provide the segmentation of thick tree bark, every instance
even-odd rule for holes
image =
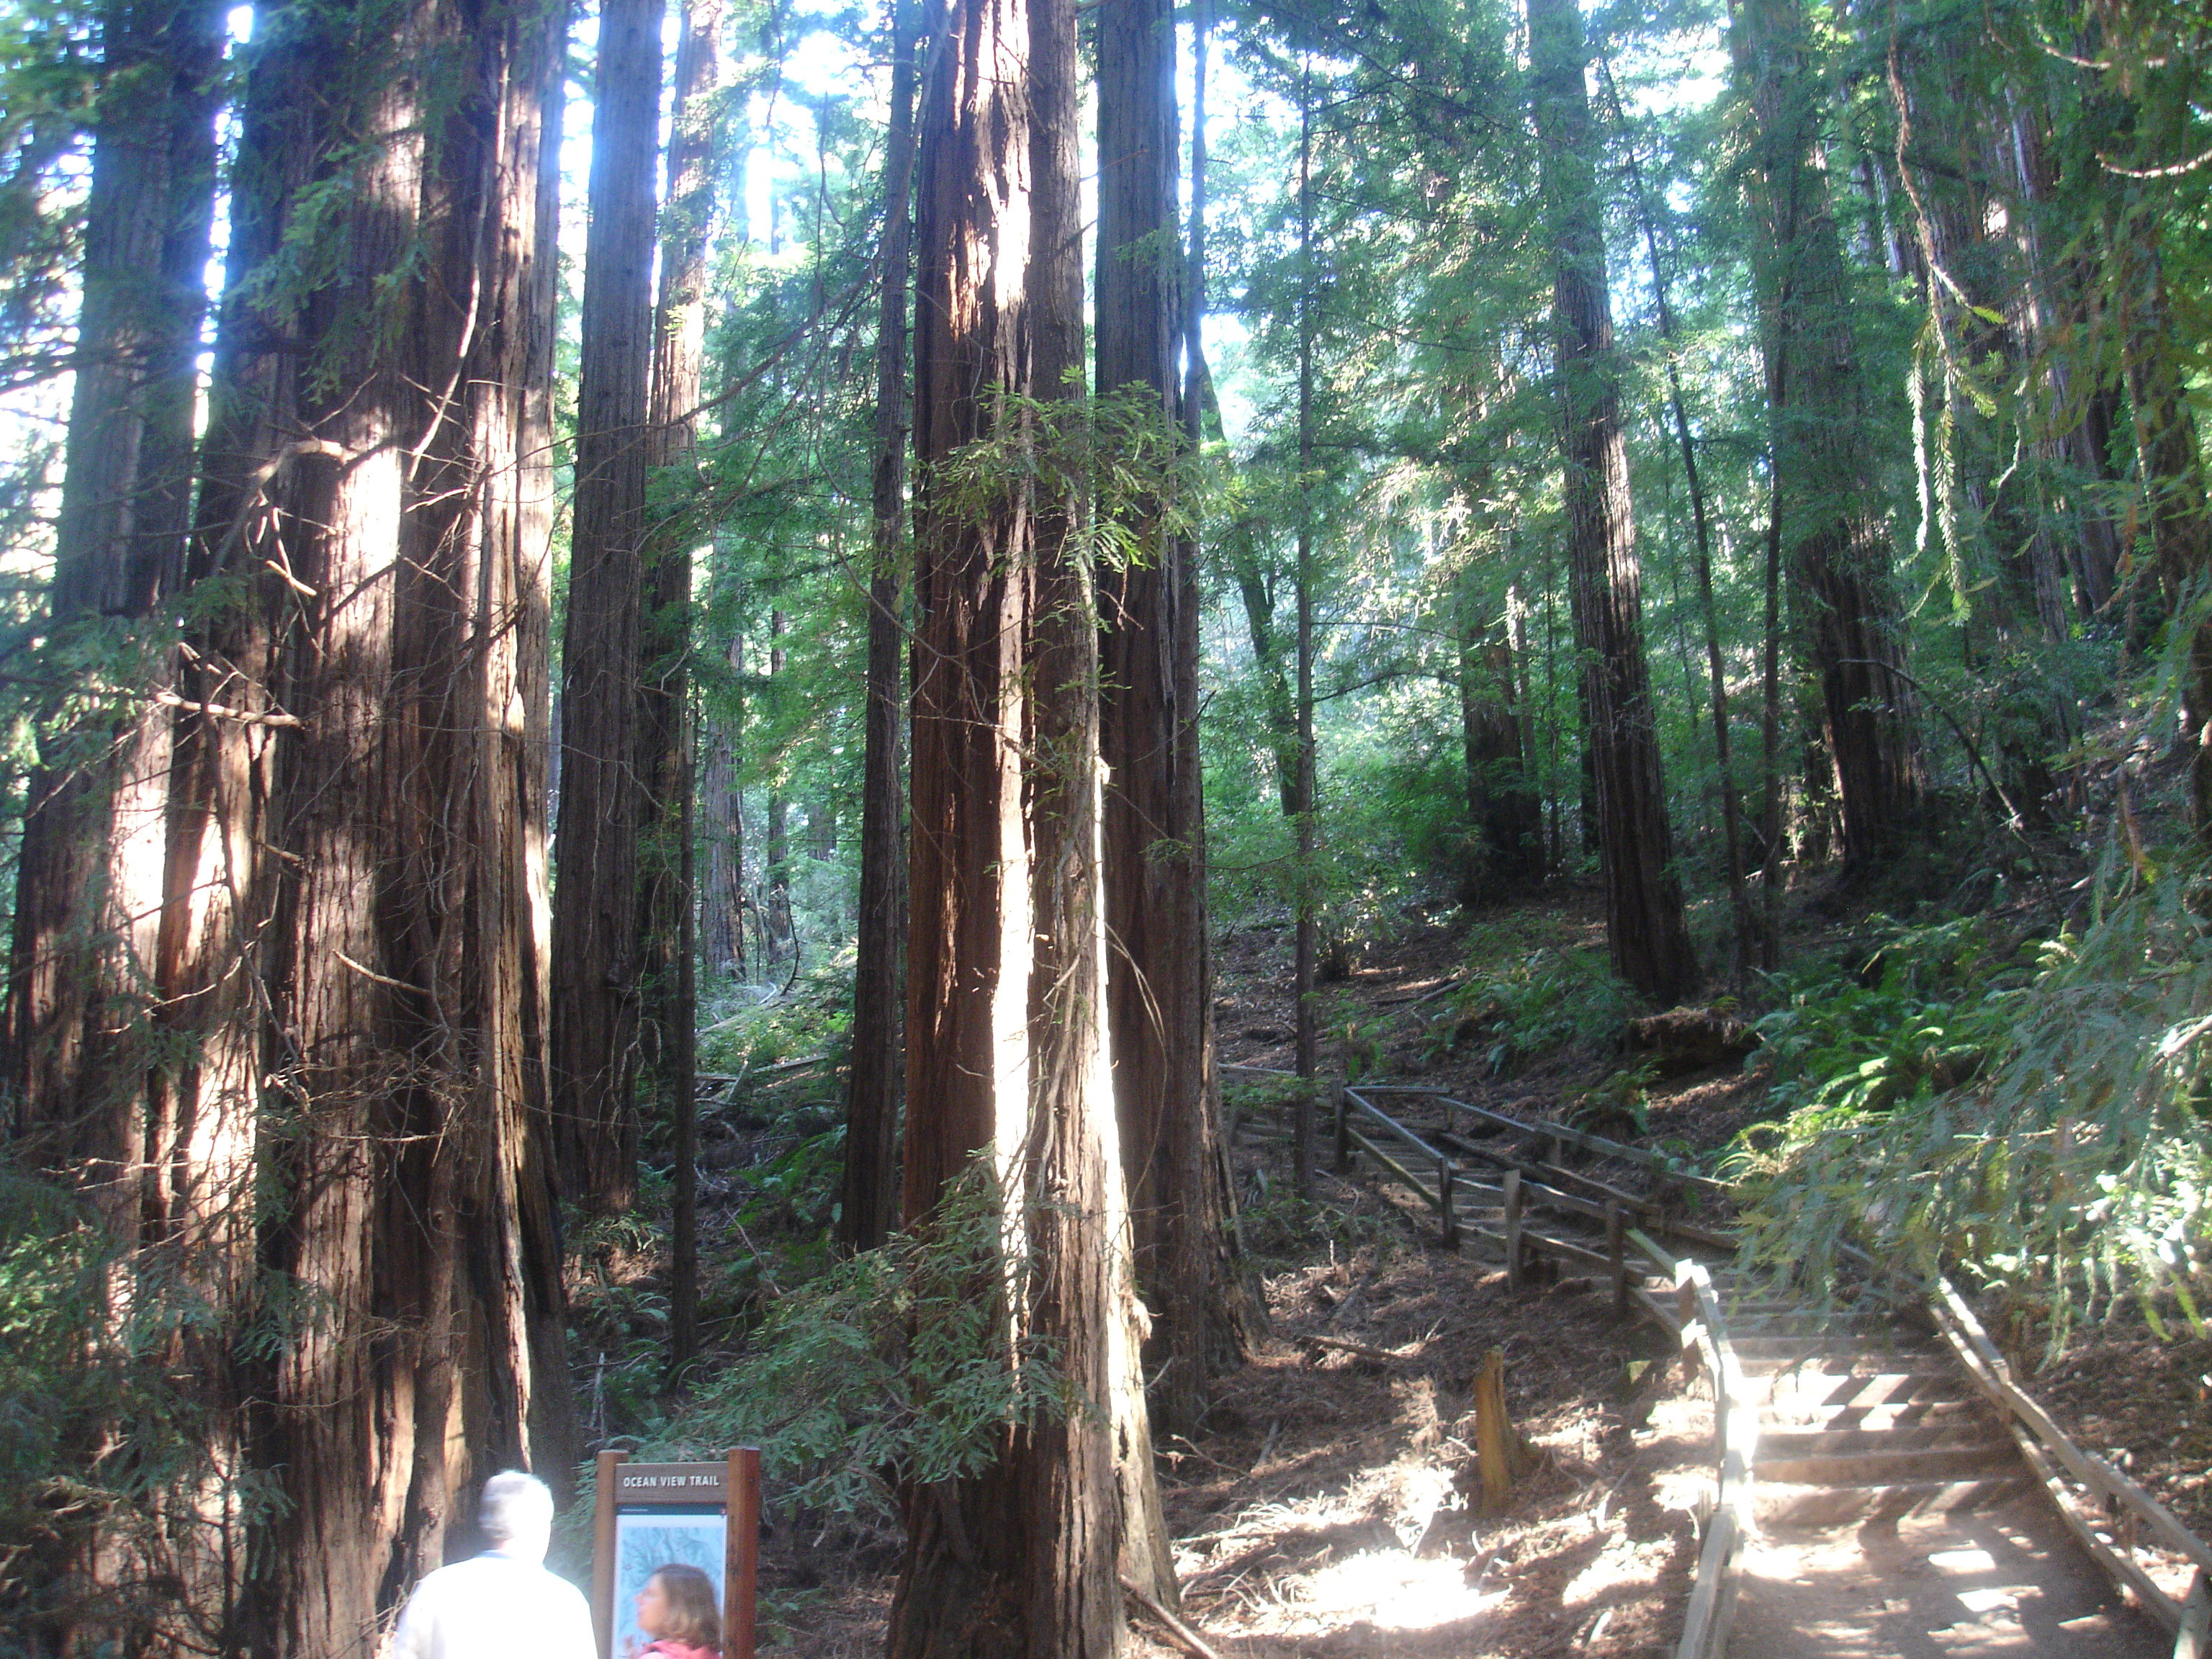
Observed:
[[[1139,1288],[1153,1319],[1145,1352],[1154,1407],[1164,1422],[1186,1431],[1196,1421],[1203,1379],[1242,1354],[1237,1281],[1227,1243],[1218,1119],[1209,1084],[1206,914],[1202,878],[1204,830],[1195,737],[1196,651],[1194,543],[1166,530],[1157,501],[1124,504],[1139,556],[1100,574],[1101,750],[1106,768],[1103,872],[1109,949],[1107,991],[1115,1101]],[[1176,154],[1172,13],[1165,0],[1107,0],[1099,15],[1097,384],[1102,397],[1137,397],[1167,426],[1176,419],[1175,346],[1179,331],[1174,189]]]
[[[1554,268],[1553,307],[1572,605],[1583,678],[1606,890],[1608,937],[1615,972],[1656,1001],[1676,1000],[1693,986],[1698,974],[1677,878],[1642,635],[1639,567],[1620,410],[1621,363],[1613,343],[1597,171],[1599,142],[1590,115],[1585,76],[1587,50],[1574,0],[1528,0],[1532,79]]]
[[[2212,622],[2191,617],[2188,607],[2207,604],[2206,580],[2212,574],[2212,505],[2208,500],[2197,421],[2185,389],[2183,359],[2176,349],[2154,209],[2136,201],[2117,216],[2114,237],[2122,343],[2142,489],[2158,580],[2176,617],[2191,626],[2187,670],[2182,680],[2181,712],[2191,750],[2192,819],[2199,841],[2212,846]]]
[[[73,714],[48,708],[22,826],[7,1012],[13,1159],[70,1188],[88,1204],[122,1255],[107,1283],[107,1319],[151,1340],[183,1293],[216,1302],[245,1265],[248,1240],[219,1215],[244,1179],[234,1147],[180,1146],[149,1077],[160,1057],[149,994],[157,955],[173,709],[136,692]],[[175,662],[157,607],[178,592],[191,520],[195,375],[214,201],[223,13],[204,0],[156,0],[103,8],[72,398],[49,606],[48,636],[112,652],[99,678],[122,688],[167,684]],[[30,1652],[206,1646],[219,1636],[235,1601],[238,1514],[221,1481],[236,1459],[235,1396],[222,1362],[227,1330],[191,1320],[170,1332],[162,1359],[202,1411],[206,1443],[194,1449],[200,1472],[137,1516],[58,1516],[62,1549],[21,1564],[31,1582],[88,1578],[109,1595],[28,1598],[58,1619],[15,1631]]]
[[[897,1107],[903,1091],[903,936],[907,927],[902,696],[903,682],[907,343],[911,257],[915,88],[921,21],[918,0],[893,0],[893,64],[884,178],[886,217],[878,319],[874,460],[858,929],[840,1240],[850,1250],[881,1245],[897,1220]]]
[[[230,1355],[246,1407],[242,1482],[270,1481],[289,1501],[252,1517],[231,1649],[267,1657],[361,1655],[411,1577],[438,1562],[471,1485],[493,1468],[532,1462],[561,1483],[576,1452],[568,1405],[559,1252],[541,1139],[546,1109],[544,822],[556,118],[562,35],[557,11],[483,15],[457,0],[420,0],[402,9],[290,5],[264,15],[241,118],[228,308],[219,343],[195,565],[235,595],[196,630],[179,733],[159,977],[181,1060],[160,1085],[179,1142],[255,1156],[250,1180],[218,1194],[252,1232],[258,1273],[227,1285],[228,1305],[261,1332]],[[311,216],[332,264],[321,272],[276,266]]]
[[[1918,817],[1923,784],[1913,698],[1907,683],[1887,670],[1903,667],[1902,620],[1869,440],[1871,411],[1850,330],[1850,289],[1819,136],[1820,91],[1808,60],[1810,40],[1802,0],[1733,0],[1730,46],[1748,82],[1759,132],[1754,159],[1768,246],[1759,274],[1771,354],[1789,355],[1792,398],[1776,415],[1777,469],[1783,485],[1784,551],[1803,646],[1820,682],[1826,743],[1833,762],[1847,865],[1861,869]]]
[[[569,589],[562,652],[562,808],[556,841],[554,1115],[563,1194],[592,1210],[624,1211],[635,1198],[639,1129],[635,1091],[642,980],[639,842],[653,816],[646,787],[640,672],[646,575],[647,479],[658,453],[647,408],[654,351],[653,267],[664,0],[604,0],[600,8],[581,333]]]
[[[763,934],[761,954],[764,964],[773,964],[791,958],[798,948],[790,898],[787,820],[788,805],[778,782],[771,782],[767,806],[763,854],[763,883],[760,906]],[[772,608],[770,617],[769,682],[772,687],[780,684],[784,671],[784,652],[781,641],[786,628],[785,612]]]
[[[667,1107],[673,1133],[674,1188],[672,1219],[671,1361],[680,1368],[696,1353],[697,1273],[696,1134],[696,908],[694,887],[694,734],[690,718],[693,520],[688,510],[647,526],[644,557],[649,606],[641,634],[641,751],[647,775],[641,950],[647,989],[645,1048]],[[722,0],[684,0],[673,76],[673,100],[648,415],[654,465],[688,465],[695,454],[704,331],[708,235],[714,197],[712,124]]]
[[[1696,442],[1688,416],[1676,346],[1678,330],[1653,211],[1639,167],[1632,150],[1629,158],[1629,176],[1650,270],[1661,337],[1668,348],[1667,368],[1668,404],[1689,498],[1696,544],[1699,607],[1703,621],[1730,904],[1735,930],[1735,976],[1740,982],[1747,975],[1758,950],[1759,928],[1750,904],[1740,804],[1734,777],[1729,699],[1714,588],[1711,525]],[[1605,76],[1617,125],[1626,125],[1607,70]]]
[[[1000,392],[1054,399],[1081,361],[1081,279],[1075,169],[1075,21],[1070,0],[952,0],[925,92],[918,211],[916,610],[905,1218],[920,1226],[977,1150],[992,1148],[1008,1211],[1006,1236],[1033,1254],[1035,1293],[1009,1310],[1021,1330],[1049,1339],[1066,1373],[1094,1407],[1006,1436],[1000,1462],[983,1475],[907,1492],[908,1551],[892,1611],[890,1652],[899,1659],[1087,1659],[1122,1650],[1121,1572],[1171,1588],[1152,1485],[1103,1010],[1105,938],[1097,884],[1097,615],[1084,568],[1063,544],[1073,502],[1018,484],[978,514],[954,505],[933,471],[967,442],[1024,434]]]
[[[1317,984],[1318,910],[1316,822],[1317,785],[1313,688],[1313,505],[1315,340],[1311,155],[1311,70],[1309,63],[1301,74],[1298,193],[1299,257],[1297,400],[1298,516],[1295,574],[1296,742],[1293,815],[1296,884],[1293,962],[1294,1068],[1301,1082],[1293,1105],[1293,1188],[1300,1198],[1311,1197],[1316,1102],[1319,1084]]]
[[[1477,905],[1521,890],[1541,878],[1543,853],[1540,799],[1529,781],[1512,631],[1509,621],[1484,618],[1470,574],[1462,574],[1452,603],[1458,640],[1458,683],[1469,824],[1469,854],[1461,902]],[[1518,605],[1517,594],[1508,593],[1509,612]]]
[[[746,963],[743,921],[745,899],[742,799],[738,782],[742,713],[733,709],[707,724],[705,775],[700,793],[701,831],[708,865],[700,900],[701,946],[704,962],[714,971],[744,978]],[[732,675],[742,675],[744,665],[742,631],[733,632],[725,659]]]
[[[155,676],[168,672],[157,641],[131,635],[180,583],[191,505],[194,382],[213,208],[222,11],[200,0],[110,6],[100,17],[101,90],[97,106],[73,392],[49,607],[50,635],[106,641]],[[147,1127],[143,1120],[146,1006],[160,909],[162,817],[172,712],[158,702],[136,701],[68,721],[58,708],[30,783],[17,881],[8,1018],[19,1157],[82,1185],[119,1240],[142,1237]],[[135,666],[105,666],[111,684],[143,684]]]

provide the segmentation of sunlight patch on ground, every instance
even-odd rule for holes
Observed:
[[[1329,1623],[1366,1621],[1382,1630],[1425,1631],[1467,1620],[1501,1599],[1501,1592],[1479,1593],[1468,1583],[1464,1564],[1448,1559],[1421,1559],[1402,1550],[1378,1550],[1358,1554],[1320,1570],[1304,1582],[1303,1599],[1310,1609]]]

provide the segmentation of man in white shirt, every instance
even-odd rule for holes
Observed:
[[[580,1590],[543,1566],[556,1505],[546,1484],[525,1473],[507,1471],[491,1477],[483,1492],[477,1522],[492,1546],[484,1554],[432,1571],[421,1580],[403,1611],[387,1651],[387,1659],[599,1659],[588,1606]]]

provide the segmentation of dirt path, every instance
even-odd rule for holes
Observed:
[[[2148,1619],[2116,1600],[2109,1580],[2079,1549],[2040,1497],[2031,1495],[1989,1510],[1866,1522],[1856,1527],[1806,1531],[1774,1529],[1746,1548],[1742,1594],[1728,1652],[1733,1659],[1995,1659],[2001,1656],[2052,1656],[2054,1659],[2166,1659],[2172,1644]]]

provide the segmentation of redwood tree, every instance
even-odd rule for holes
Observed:
[[[1115,1099],[1139,1289],[1154,1318],[1146,1364],[1164,1419],[1186,1430],[1196,1420],[1203,1378],[1237,1358],[1243,1344],[1237,1281],[1227,1241],[1227,1188],[1211,1068],[1211,995],[1203,873],[1204,821],[1196,738],[1196,547],[1187,533],[1170,532],[1158,501],[1109,504],[1126,516],[1135,554],[1101,574],[1101,752],[1106,765],[1103,870],[1109,939],[1108,1001]],[[1105,0],[1099,13],[1097,386],[1102,396],[1130,396],[1168,432],[1178,416],[1175,355],[1181,328],[1174,198],[1176,152],[1172,10],[1164,0]]]
[[[265,1482],[287,1499],[243,1514],[242,1600],[228,1644],[265,1656],[360,1652],[409,1580],[437,1562],[472,1485],[496,1468],[532,1462],[558,1480],[573,1463],[557,1236],[538,1136],[546,1112],[544,858],[557,105],[563,33],[556,9],[483,10],[468,0],[416,0],[410,5],[289,4],[261,12],[240,121],[227,305],[219,338],[194,562],[204,585],[181,688],[160,983],[177,1060],[156,1076],[148,1116],[198,1182],[189,1200],[248,1239],[253,1267],[216,1288],[246,1336],[225,1354],[246,1404],[234,1494]]]
[[[149,993],[157,960],[173,709],[142,688],[167,684],[175,668],[160,605],[176,601],[191,519],[195,386],[215,190],[223,9],[204,0],[120,1],[101,8],[72,393],[46,629],[50,643],[93,656],[121,696],[49,708],[22,823],[7,1012],[11,1157],[65,1185],[97,1214],[118,1261],[104,1282],[106,1317],[142,1343],[167,1328],[158,1360],[203,1413],[208,1444],[155,1454],[198,1474],[134,1516],[76,1502],[52,1510],[59,1549],[25,1552],[19,1576],[39,1589],[10,1612],[29,1650],[137,1650],[153,1638],[204,1647],[223,1627],[237,1584],[227,1551],[237,1516],[220,1489],[220,1474],[235,1455],[235,1397],[222,1365],[227,1330],[192,1306],[241,1267],[247,1246],[224,1217],[234,1171],[229,1150],[181,1142],[145,1086],[158,1054]],[[90,1577],[105,1595],[46,1591]]]
[[[562,750],[554,919],[554,1122],[564,1194],[593,1209],[625,1210],[635,1194],[638,1132],[635,1093],[641,976],[639,844],[654,814],[645,787],[640,690],[647,477],[659,452],[647,416],[654,349],[653,270],[664,0],[601,0],[583,295],[569,585],[562,649]]]
[[[884,173],[885,225],[878,311],[861,837],[854,991],[840,1241],[852,1249],[881,1245],[897,1219],[897,1110],[902,1083],[903,934],[907,923],[902,715],[903,668],[908,303],[911,262],[915,82],[920,21],[916,0],[894,0],[891,96]]]
[[[1786,378],[1786,395],[1773,396],[1774,459],[1783,542],[1798,633],[1819,684],[1824,743],[1833,764],[1846,863],[1862,867],[1918,815],[1923,782],[1912,694],[1903,677],[1902,623],[1872,444],[1870,396],[1850,330],[1851,295],[1820,131],[1824,94],[1812,61],[1811,28],[1802,0],[1734,0],[1730,42],[1750,94],[1759,136],[1753,162],[1765,246],[1758,265],[1771,384]]]
[[[1576,0],[1528,0],[1531,75],[1554,276],[1553,310],[1571,595],[1606,893],[1608,940],[1615,971],[1645,994],[1662,1002],[1680,998],[1698,975],[1676,871],[1642,634],[1641,577],[1620,414],[1622,362],[1613,341],[1597,164],[1601,149],[1586,88],[1587,48]]]
[[[681,510],[664,514],[649,525],[644,561],[649,608],[642,625],[641,671],[642,759],[647,770],[648,819],[641,943],[647,982],[647,1048],[673,1128],[674,1193],[672,1211],[671,1346],[673,1364],[687,1363],[696,1346],[697,1270],[696,1137],[696,908],[694,873],[695,738],[690,717],[693,516]],[[653,459],[661,466],[689,465],[696,449],[704,331],[708,231],[714,201],[714,124],[722,0],[684,0],[674,68],[673,103],[648,412]]]
[[[905,1219],[921,1227],[975,1152],[990,1148],[1008,1212],[1004,1236],[1032,1256],[1034,1292],[1007,1310],[1018,1331],[1043,1337],[1091,1407],[1002,1431],[999,1459],[985,1474],[906,1492],[907,1549],[890,1619],[892,1655],[1077,1659],[1120,1652],[1124,1635],[1119,1572],[1171,1595],[1152,1482],[1103,1012],[1105,940],[1097,870],[1097,614],[1085,564],[1066,544],[1073,492],[1046,467],[987,465],[991,486],[958,477],[957,452],[978,441],[1030,450],[1081,360],[1082,298],[1076,160],[1075,15],[1071,0],[951,0],[925,88],[917,205],[915,650]]]

